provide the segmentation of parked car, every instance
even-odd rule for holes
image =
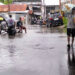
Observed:
[[[50,24],[49,22],[50,26],[54,26],[63,25],[63,19],[60,13],[58,12],[54,12],[56,13],[50,13],[49,20]]]
[[[63,19],[60,13],[58,12],[57,11],[54,15],[54,19],[55,25],[63,25]]]

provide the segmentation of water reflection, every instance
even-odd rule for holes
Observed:
[[[70,48],[72,49],[68,49],[68,65],[69,71],[69,75],[75,75],[75,56],[74,51],[74,47]]]
[[[54,27],[56,28],[50,28],[52,34],[53,33],[63,33],[64,32],[64,28]]]
[[[9,40],[10,39],[14,39],[16,37],[14,36],[10,36],[8,35]]]
[[[9,49],[10,57],[13,57],[15,52],[15,46],[13,45],[9,45],[8,47]]]
[[[59,26],[60,27],[54,27],[48,28],[44,27],[40,28],[40,32],[37,33],[65,33],[64,28]]]
[[[17,38],[21,38],[26,34],[21,33],[17,33],[16,36]]]
[[[18,38],[22,38],[24,34],[22,33],[16,33],[15,37],[14,35],[9,36],[11,35],[8,35],[8,38],[11,39]]]

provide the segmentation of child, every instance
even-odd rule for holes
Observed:
[[[19,28],[19,32],[22,32],[23,28],[25,30],[25,34],[27,32],[26,29],[25,25],[24,27],[21,19],[20,17],[19,20],[17,23],[17,27]]]
[[[67,33],[68,45],[67,44],[68,48],[70,48],[70,39],[72,35],[72,41],[71,46],[73,46],[75,34],[75,6],[72,10],[72,13],[69,15],[68,20]]]

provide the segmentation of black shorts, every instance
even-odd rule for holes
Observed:
[[[75,27],[74,29],[68,28],[67,29],[67,35],[70,36],[75,37]]]

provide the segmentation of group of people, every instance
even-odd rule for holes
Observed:
[[[22,30],[24,30],[26,34],[27,31],[26,28],[23,24],[22,19],[21,21],[21,16],[17,22],[15,22],[15,21],[12,17],[12,15],[9,15],[9,19],[6,21],[4,18],[0,23],[0,32],[1,34],[1,30],[5,30],[6,32],[11,34],[13,31],[14,35],[16,33],[16,29],[18,29],[18,33],[22,33]]]
[[[9,19],[6,21],[4,18],[3,21],[0,21],[0,32],[1,34],[1,30],[4,30],[9,33],[12,33],[10,32],[13,27],[14,33],[16,33],[16,28],[19,29],[18,33],[22,33],[22,30],[24,30],[26,34],[27,31],[26,28],[23,24],[22,19],[21,21],[21,16],[19,19],[16,24],[15,20],[12,18],[12,15],[9,15]],[[68,43],[67,47],[70,48],[72,45],[73,47],[74,42],[75,32],[75,6],[73,9],[72,7],[72,12],[68,15],[68,19],[67,32],[67,37]],[[71,35],[72,37],[72,44],[70,40],[71,39]]]

